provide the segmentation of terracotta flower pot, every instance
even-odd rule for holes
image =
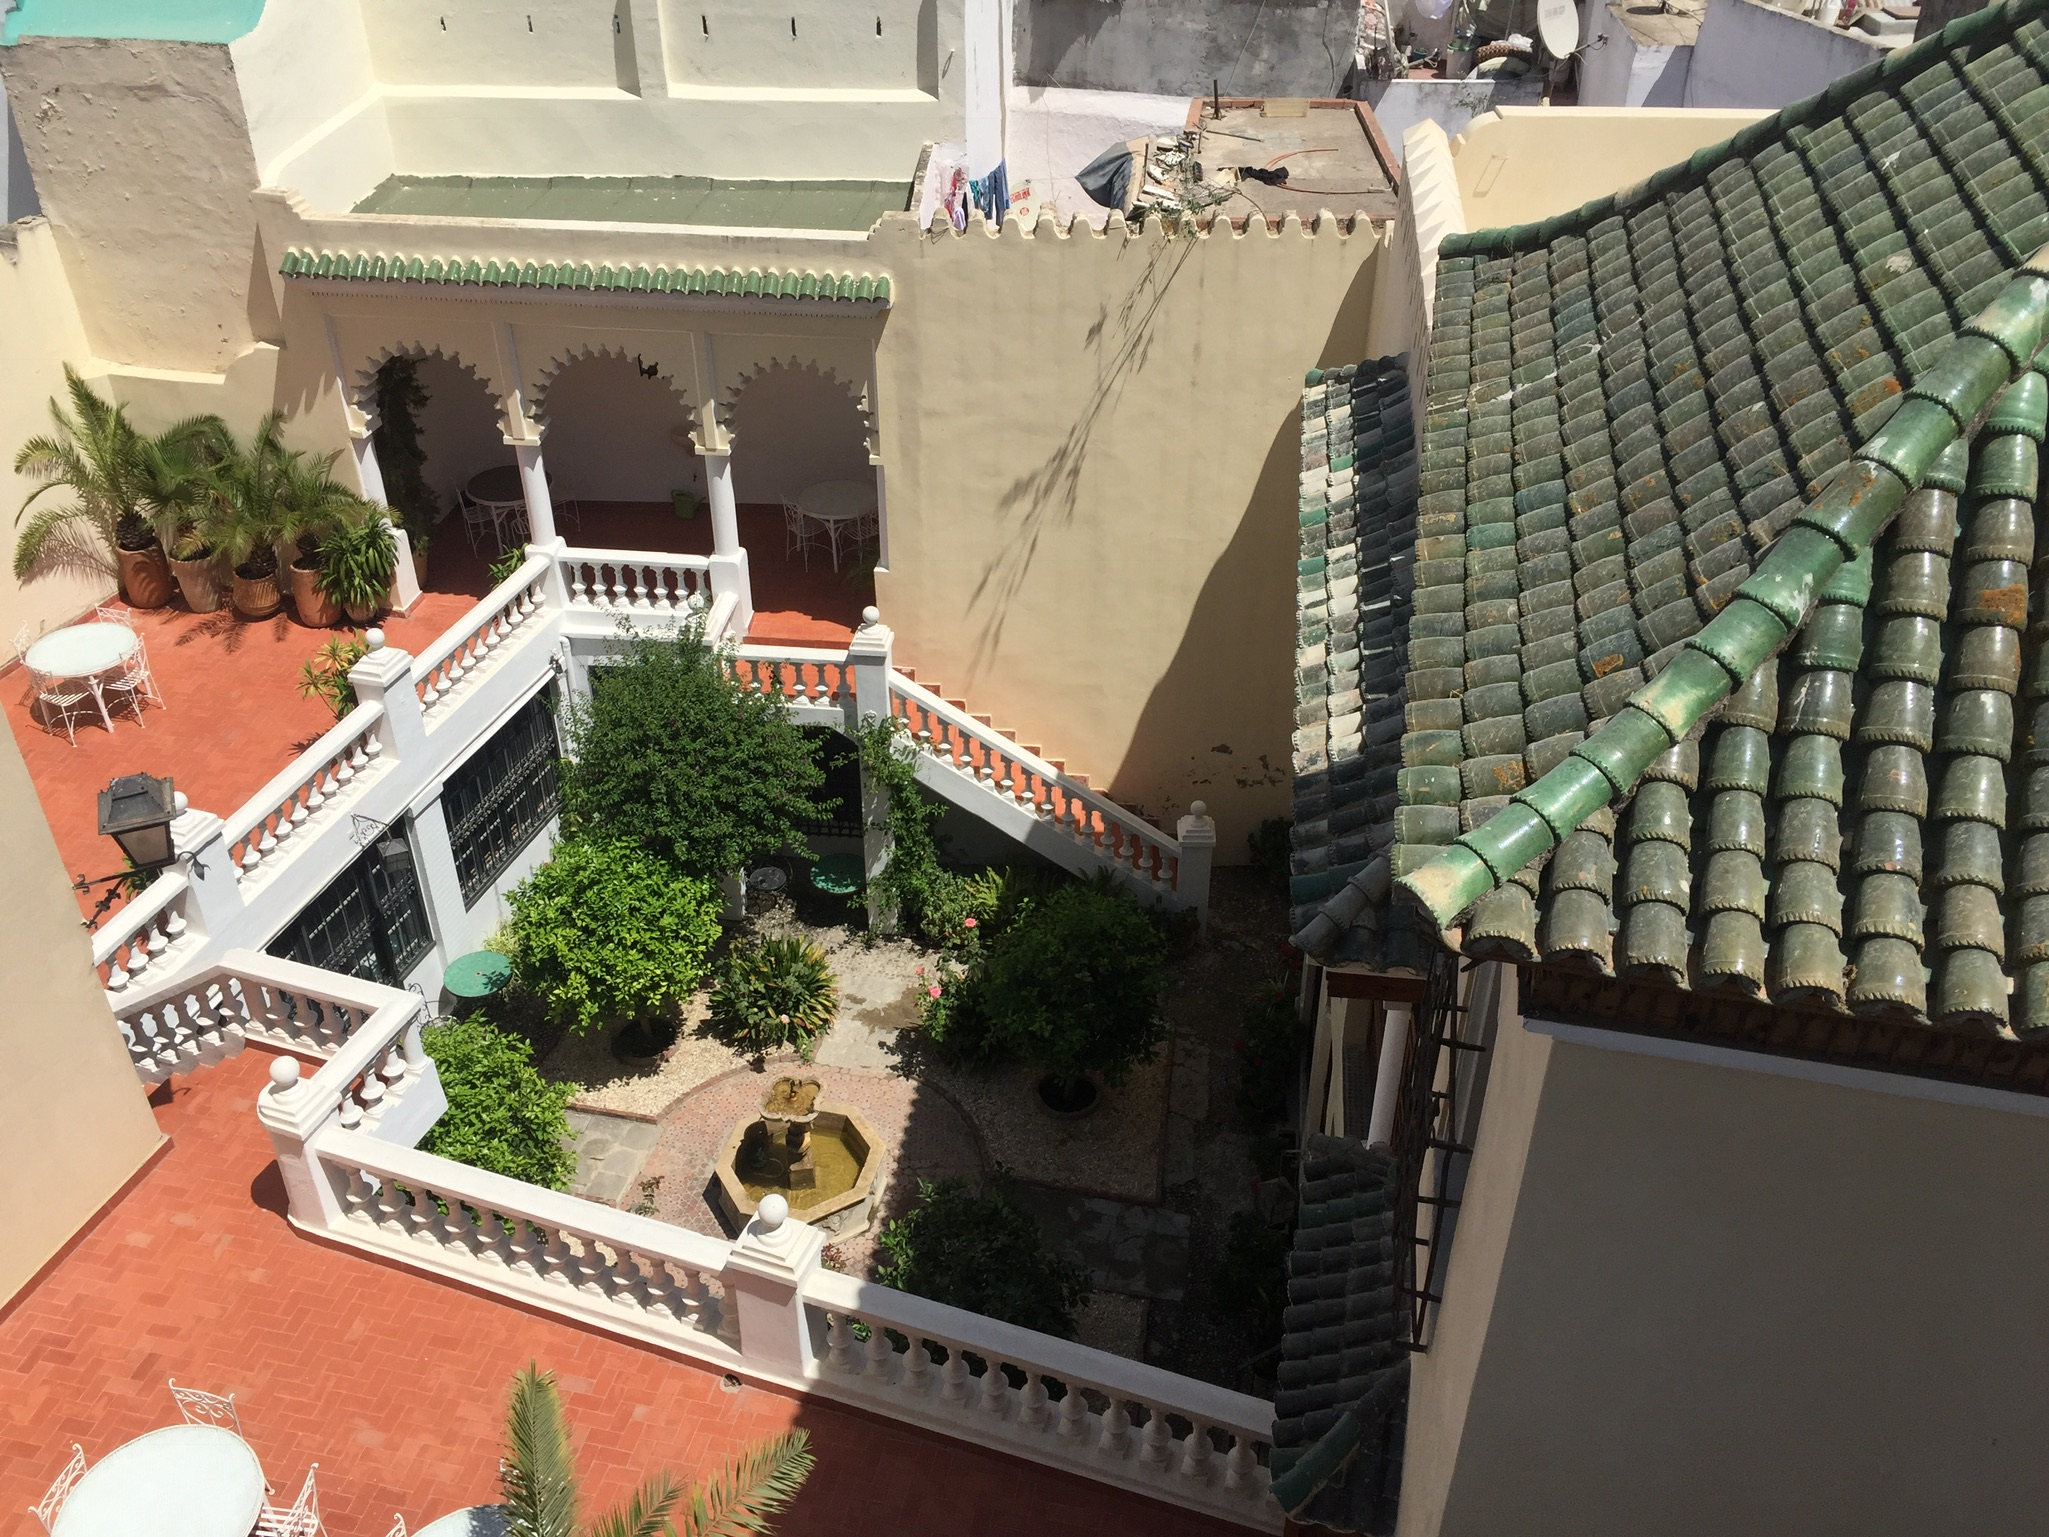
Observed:
[[[427,584],[429,560],[429,550],[415,546],[412,556],[418,585],[424,589]]]
[[[346,612],[351,622],[357,625],[367,625],[378,613],[378,604],[351,604],[346,607]]]
[[[172,591],[172,580],[168,562],[162,548],[153,544],[144,549],[132,550],[124,548],[116,551],[122,591],[129,606],[136,609],[154,609],[168,606]]]
[[[232,601],[238,613],[247,619],[262,619],[274,614],[283,606],[276,570],[256,575],[247,574],[252,568],[242,567],[235,570],[231,581]]]
[[[219,610],[221,602],[220,584],[216,564],[210,556],[188,560],[170,559],[169,565],[186,604],[194,613],[210,613]]]
[[[293,603],[298,621],[303,625],[319,628],[333,627],[340,616],[339,608],[321,587],[319,570],[296,561],[290,568],[289,577]]]

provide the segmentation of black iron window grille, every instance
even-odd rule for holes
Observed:
[[[395,986],[432,949],[432,934],[413,862],[409,858],[393,860],[375,843],[303,910],[270,946],[270,953],[313,966]],[[400,823],[389,830],[390,836],[404,839],[406,829]]]
[[[558,744],[550,698],[545,691],[523,707],[445,782],[442,799],[462,894],[466,905],[474,905],[559,811]]]

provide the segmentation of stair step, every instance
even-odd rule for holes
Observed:
[[[1016,734],[1012,731],[1002,728],[996,728],[999,734],[1014,744],[1017,742]],[[986,720],[983,724],[990,724]]]
[[[971,714],[971,719],[983,726],[988,727],[992,726],[992,720],[990,716],[981,714]]]

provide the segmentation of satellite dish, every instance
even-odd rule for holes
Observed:
[[[1555,59],[1566,59],[1572,55],[1579,43],[1579,17],[1574,0],[1538,0],[1538,32],[1545,48]]]
[[[1415,9],[1428,19],[1433,21],[1440,20],[1450,11],[1454,0],[1413,0]]]

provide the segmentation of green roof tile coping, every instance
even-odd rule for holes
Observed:
[[[1947,406],[1922,398],[1910,400],[1852,458],[1881,470],[1866,493],[1890,501],[1884,520],[1823,515],[1826,530],[1797,523],[1773,543],[1739,594],[1753,602],[1732,601],[1658,677],[1633,693],[1627,705],[1574,750],[1571,758],[1516,795],[1506,810],[1395,881],[1443,929],[1450,927],[1476,902],[1555,846],[1564,829],[1543,814],[1588,805],[1584,772],[1572,759],[1593,763],[1619,793],[1635,784],[1656,756],[1687,736],[1729,695],[1733,678],[1745,676],[1768,659],[1802,623],[1849,558],[1862,558],[1903,498],[1939,463],[1962,430],[1950,407],[1963,412],[1965,425],[1997,405],[1996,394],[2019,373],[2024,394],[2012,411],[2030,410],[2037,384],[2020,368],[1994,381],[1984,366],[1992,355],[2027,364],[1967,333],[1947,342],[1924,377],[1969,378]],[[2019,311],[2030,306],[2038,351],[2049,324],[2049,295],[2034,276],[2049,260],[2045,247],[1979,315],[1972,333],[1997,321],[2008,335],[2025,332]],[[2003,17],[2003,4],[1946,26],[1940,37],[1946,47]],[[1761,622],[1757,604],[1790,628]],[[1831,499],[1826,488],[1808,509]],[[1847,537],[1860,541],[1850,549],[1838,541]]]
[[[888,276],[751,269],[746,270],[545,263],[335,252],[293,248],[284,254],[278,271],[288,277],[527,288],[546,290],[590,290],[799,300],[806,299],[888,304],[892,292]]]

